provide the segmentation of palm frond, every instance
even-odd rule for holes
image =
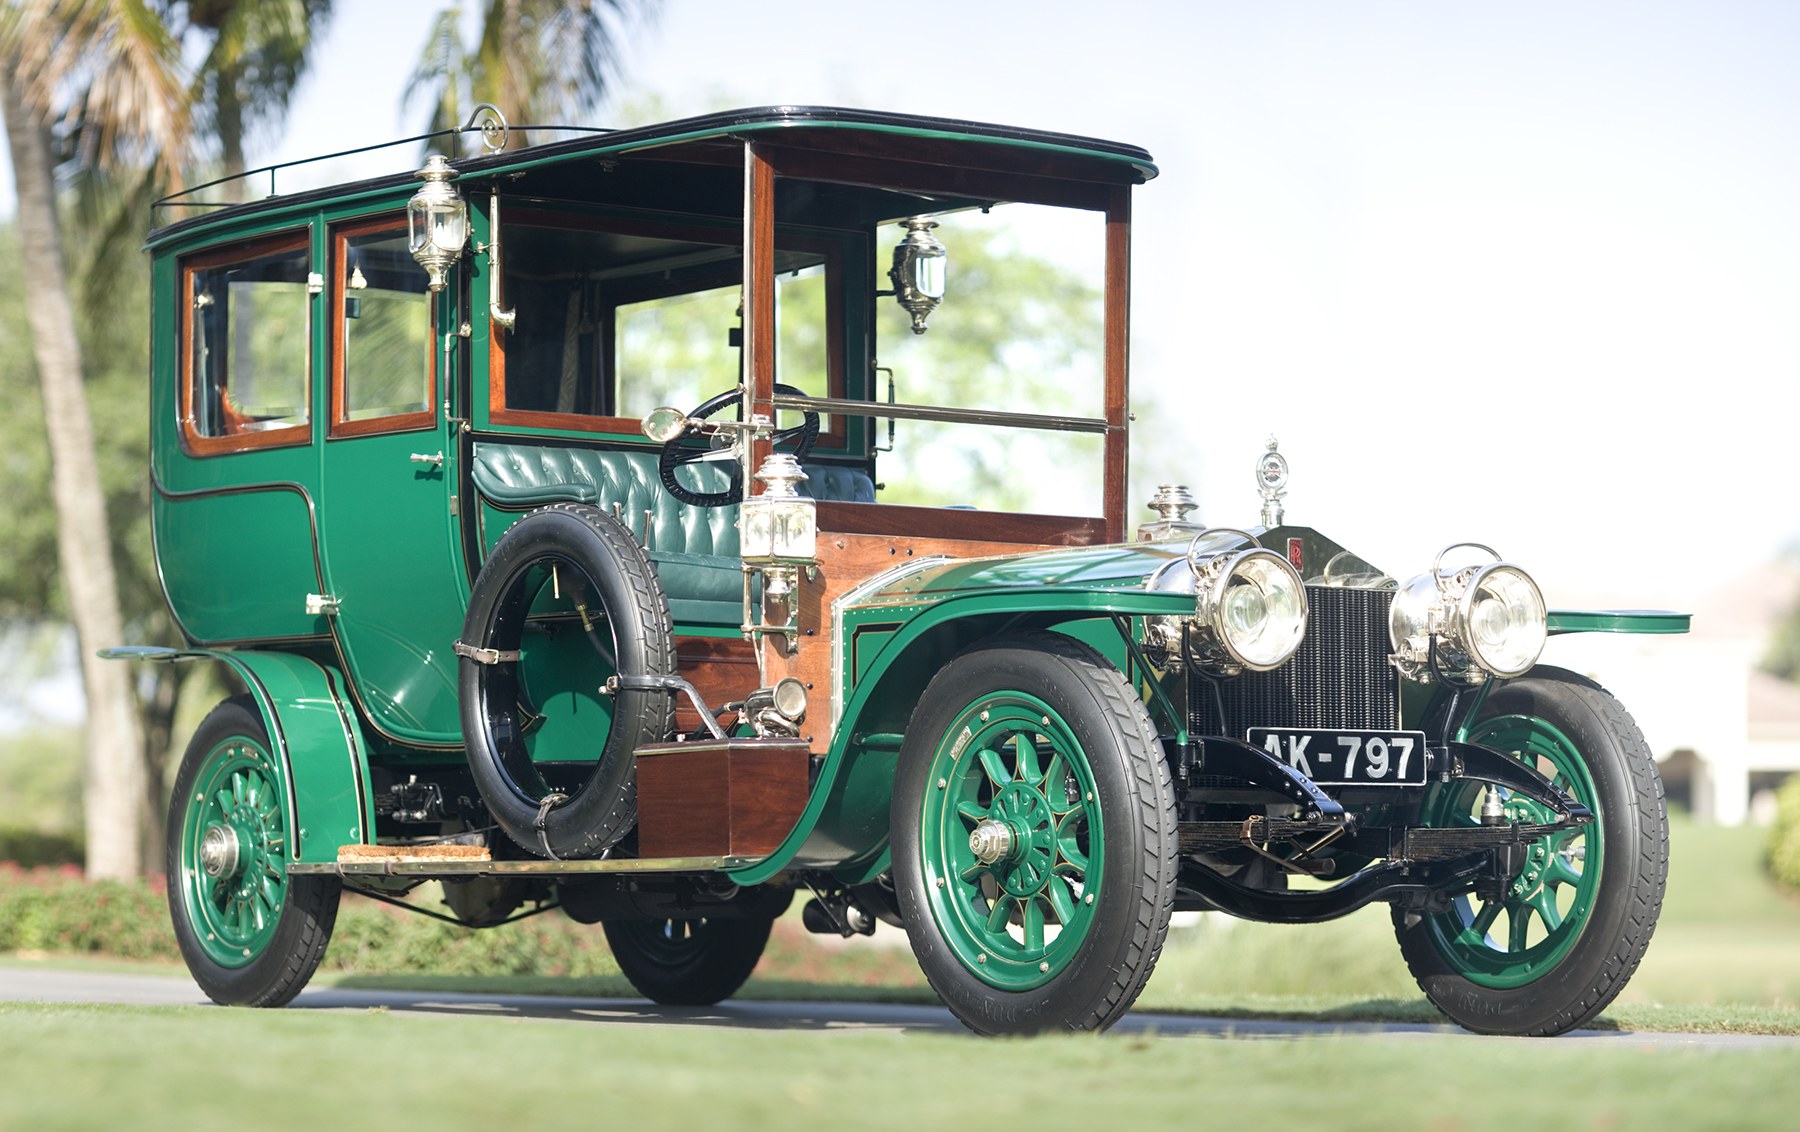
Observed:
[[[439,13],[434,20],[418,63],[408,78],[402,94],[402,109],[410,106],[422,92],[429,95],[429,110],[424,127],[425,133],[458,125],[465,100],[464,93],[469,64],[460,29],[461,13],[460,6],[454,5]]]
[[[161,183],[175,182],[191,148],[192,126],[179,46],[159,13],[143,0],[20,0],[10,10],[5,35],[30,112],[42,123],[58,125],[74,142],[76,160],[104,169],[141,164],[151,166]]]

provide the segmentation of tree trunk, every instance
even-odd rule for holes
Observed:
[[[17,192],[17,219],[26,287],[24,303],[41,384],[52,469],[52,496],[58,519],[58,548],[64,597],[77,634],[87,706],[84,796],[88,876],[125,877],[141,873],[140,809],[145,792],[142,736],[128,664],[99,660],[94,650],[123,642],[122,620],[73,311],[61,249],[53,169],[46,130],[25,111],[10,60],[0,56],[0,112],[4,113]]]
[[[241,68],[223,69],[216,77],[216,127],[221,149],[221,177],[232,178],[219,187],[223,199],[235,203],[242,203],[248,199],[247,184],[241,177],[245,170],[243,107],[238,97],[242,77]]]
[[[144,795],[141,802],[143,860],[147,862],[160,861],[164,852],[166,832],[160,819],[165,812],[169,785],[165,769],[172,742],[176,715],[187,677],[193,673],[193,667],[185,663],[159,663],[145,666],[151,670],[145,676],[151,681],[149,695],[139,697],[145,746],[143,757]]]

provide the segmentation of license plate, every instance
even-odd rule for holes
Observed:
[[[1427,780],[1426,737],[1422,732],[1275,728],[1250,728],[1247,733],[1247,742],[1282,760],[1319,785],[1360,786],[1408,786],[1424,784]]]

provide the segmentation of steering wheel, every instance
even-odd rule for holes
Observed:
[[[659,474],[664,487],[679,501],[693,506],[716,507],[738,502],[740,497],[738,451],[735,444],[702,449],[683,446],[681,436],[664,443],[659,459]],[[716,492],[695,491],[681,484],[675,471],[684,464],[726,462],[731,484],[727,489]],[[795,460],[804,460],[816,443],[820,429],[820,418],[818,412],[807,410],[801,424],[776,431],[771,439],[774,447],[792,443]],[[709,398],[687,415],[690,419],[705,420],[731,404],[741,404],[742,386]],[[803,390],[779,383],[774,386],[775,392],[792,396],[806,396]]]

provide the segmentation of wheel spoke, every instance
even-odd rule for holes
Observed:
[[[965,883],[976,883],[987,871],[987,867],[978,861],[973,861],[961,870],[958,875],[959,879]]]
[[[1553,854],[1545,870],[1546,888],[1564,884],[1574,885],[1581,881],[1582,873],[1576,870],[1560,854]]]
[[[1071,804],[1067,799],[1067,792],[1065,782],[1068,772],[1067,765],[1060,751],[1052,748],[1049,758],[1046,762],[1040,786],[1051,806],[1052,812],[1058,814],[1065,813]]]
[[[1498,901],[1486,901],[1470,925],[1473,933],[1479,938],[1485,940],[1503,907],[1502,903]]]
[[[979,753],[979,759],[990,781],[997,787],[1003,787],[1012,780],[1010,769],[1006,766],[999,753],[991,748],[983,748]]]
[[[1038,753],[1034,736],[1029,733],[1020,732],[1014,735],[1010,740],[1014,753],[1017,780],[1034,784],[1041,782],[1042,772],[1037,758]]]
[[[956,812],[969,825],[971,829],[989,816],[989,810],[978,803],[970,800],[965,800],[958,803],[955,808]]]
[[[990,904],[989,911],[985,926],[990,933],[1003,933],[1010,919],[1012,910],[1012,898],[1002,894],[995,897]]]
[[[1023,900],[1023,913],[1024,945],[1027,950],[1033,952],[1040,951],[1044,948],[1045,923],[1043,903],[1035,897]]]
[[[1528,905],[1521,903],[1513,903],[1509,909],[1508,942],[1508,950],[1512,952],[1522,952],[1527,948],[1531,916],[1527,910]]]
[[[1071,923],[1075,915],[1076,907],[1071,890],[1065,880],[1053,877],[1044,890],[1044,894],[1049,902],[1059,924],[1064,925]]]

